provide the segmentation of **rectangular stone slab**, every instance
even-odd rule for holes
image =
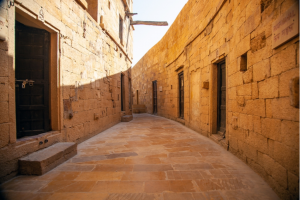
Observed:
[[[133,116],[131,115],[126,115],[121,117],[121,122],[128,122],[132,120],[133,118]]]
[[[20,159],[19,160],[19,172],[20,174],[29,175],[41,175],[49,171],[64,162],[77,154],[77,143],[71,142],[64,142],[62,143],[57,143],[51,146],[36,152],[32,153],[27,156]]]

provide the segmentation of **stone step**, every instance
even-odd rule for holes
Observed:
[[[147,111],[147,109],[145,105],[143,104],[136,104],[134,105],[133,106],[133,110],[132,108],[133,112],[134,113],[146,113]]]
[[[133,115],[125,115],[121,117],[121,122],[128,122],[132,120],[133,119]]]
[[[20,159],[19,160],[19,173],[25,175],[40,175],[44,174],[62,163],[71,158],[77,154],[77,143],[71,142],[64,142],[60,143],[57,143],[51,146],[36,152],[30,154]]]

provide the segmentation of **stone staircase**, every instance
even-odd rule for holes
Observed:
[[[59,165],[71,158],[77,154],[77,143],[71,142],[60,142],[62,143],[57,143],[51,146],[36,152],[30,154],[24,157],[19,159],[19,174],[28,175],[42,175]]]
[[[147,111],[147,109],[145,105],[143,104],[135,104],[137,105],[133,105],[133,113],[146,113]]]

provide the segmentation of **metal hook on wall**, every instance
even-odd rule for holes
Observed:
[[[14,0],[7,0],[8,9],[9,8],[12,6],[14,6]]]

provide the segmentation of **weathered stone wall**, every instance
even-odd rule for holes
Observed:
[[[178,16],[166,34],[132,69],[133,79],[134,104],[137,104],[137,89],[139,104],[145,104],[148,113],[153,113],[153,102],[152,81],[157,80],[158,92],[158,115],[166,117],[180,122],[204,135],[216,140],[216,125],[214,121],[216,117],[214,89],[217,81],[216,72],[218,61],[226,60],[226,138],[219,142],[230,151],[240,158],[264,178],[282,199],[296,199],[299,194],[298,186],[299,174],[299,109],[291,105],[290,84],[291,79],[299,76],[299,38],[295,37],[276,48],[272,47],[272,23],[281,17],[289,8],[294,7],[298,8],[295,0],[235,0],[203,1],[189,0]],[[179,88],[178,75],[182,70],[184,74],[184,120],[179,119]],[[203,82],[209,82],[209,90],[203,87]],[[243,63],[245,55],[247,58],[245,70]],[[158,88],[162,86],[162,92]]]
[[[112,15],[118,13],[118,16],[107,18],[107,24],[111,24],[112,28],[106,27],[101,28],[99,22],[95,21],[85,8],[90,5],[84,0],[15,0],[15,6],[7,7],[7,1],[2,2],[0,8],[0,22],[1,36],[4,40],[0,40],[0,86],[1,90],[0,103],[0,183],[18,174],[18,159],[30,153],[62,141],[71,141],[80,142],[120,122],[122,115],[130,115],[132,102],[131,95],[131,90],[129,82],[131,78],[132,38],[132,27],[130,32],[123,31],[123,37],[129,38],[128,45],[126,39],[121,45],[119,37],[119,28],[116,28],[120,15],[125,19],[124,26],[128,26],[129,19],[125,17],[125,8],[123,0],[111,0],[112,5],[111,9]],[[16,66],[14,62],[15,42],[15,20],[21,20],[38,28],[45,29],[51,33],[50,90],[50,107],[52,131],[32,137],[16,139],[15,77],[14,70]],[[125,100],[123,112],[121,111],[121,72],[124,76]],[[40,141],[44,142],[48,138],[48,143],[39,144]],[[98,5],[102,5],[102,0],[99,0]]]

